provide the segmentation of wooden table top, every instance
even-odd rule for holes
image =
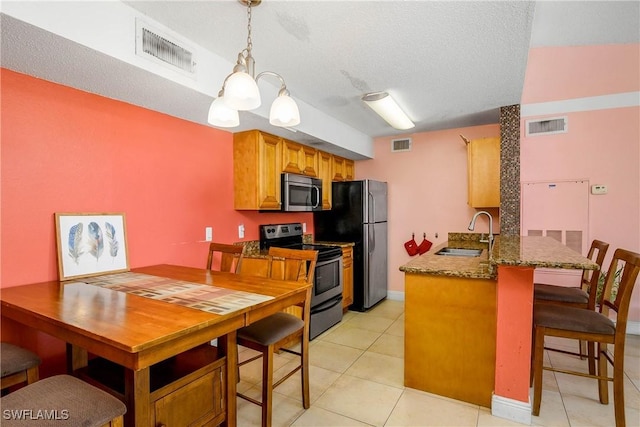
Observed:
[[[209,271],[204,269],[167,265],[133,268],[132,272],[164,277],[201,284],[271,296],[273,299],[223,315],[203,311],[88,284],[76,283],[65,284],[55,281],[5,288],[0,291],[2,315],[91,351],[98,351],[98,347],[108,347],[120,355],[111,355],[110,359],[133,369],[137,369],[167,357],[172,347],[180,340],[180,346],[187,346],[198,340],[203,342],[248,324],[260,318],[262,309],[268,307],[272,312],[274,304],[284,306],[306,292],[308,284]],[[134,354],[148,353],[147,360],[124,360],[129,356],[125,353]]]

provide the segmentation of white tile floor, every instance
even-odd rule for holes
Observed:
[[[274,389],[273,426],[282,426],[521,426],[520,424],[492,416],[490,409],[403,387],[403,362],[404,308],[402,302],[386,300],[366,313],[348,312],[340,323],[310,343],[310,359],[311,407],[305,411],[301,405],[299,372]],[[611,391],[609,405],[601,405],[598,400],[596,380],[545,371],[541,416],[532,418],[532,426],[615,426]],[[628,335],[625,366],[626,379],[625,388],[627,426],[640,426],[640,336]],[[241,367],[241,382],[237,385],[240,391],[258,398],[261,366],[259,360]],[[238,426],[260,426],[260,408],[239,398],[238,403]],[[586,367],[586,362],[574,357],[548,351],[548,362],[556,366]],[[278,370],[291,363],[294,356],[284,353],[276,356],[274,376],[278,379]],[[577,349],[577,343],[556,341],[555,345]],[[239,357],[243,359],[249,357],[251,350],[241,348]]]

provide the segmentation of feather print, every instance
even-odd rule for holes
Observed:
[[[78,223],[70,228],[68,242],[69,254],[73,259],[76,264],[78,264],[78,259],[82,254],[81,245],[83,229],[83,223]]]
[[[99,225],[95,222],[90,222],[88,226],[89,238],[89,253],[99,260],[99,258],[102,254],[104,247],[104,243],[103,238],[102,231]]]
[[[115,258],[117,255],[119,247],[119,243],[116,237],[116,231],[114,226],[108,222],[105,222],[105,230],[107,238],[107,241],[109,245],[109,252],[111,256]]]

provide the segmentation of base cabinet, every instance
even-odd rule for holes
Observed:
[[[496,280],[405,273],[405,341],[404,386],[490,408],[495,379],[496,337]]]
[[[349,307],[353,302],[353,247],[349,246],[350,247],[342,247],[343,265],[343,311],[347,311]]]
[[[225,421],[226,404],[224,391],[226,386],[225,356],[220,356],[216,347],[206,344],[185,352],[152,366],[149,373],[150,388],[149,415],[149,427],[162,427],[216,426]],[[127,373],[122,366],[101,358],[95,358],[90,361],[88,366],[77,371],[74,374],[119,398],[126,403],[125,388]]]

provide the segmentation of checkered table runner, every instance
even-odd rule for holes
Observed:
[[[167,278],[131,272],[120,273],[84,278],[80,281],[76,281],[72,283],[84,283],[133,294],[144,297],[150,298],[222,315],[262,302],[273,299],[273,297],[269,296],[199,284]]]

